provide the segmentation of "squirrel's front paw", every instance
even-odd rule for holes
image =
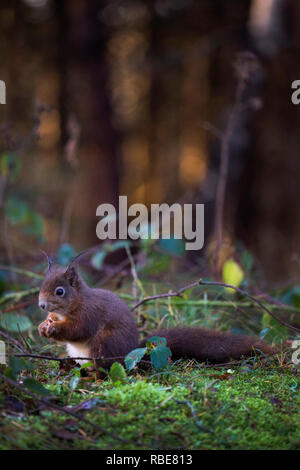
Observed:
[[[45,334],[46,337],[51,338],[55,337],[55,336],[57,332],[56,328],[54,323],[53,322],[49,324],[46,329]]]
[[[39,334],[41,336],[47,336],[46,334],[47,328],[48,328],[50,324],[48,320],[43,321],[41,324],[40,324],[38,328]]]

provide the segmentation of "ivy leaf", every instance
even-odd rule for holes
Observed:
[[[109,372],[109,376],[115,385],[118,382],[123,382],[127,377],[124,367],[120,363],[116,362],[112,364],[112,365]]]
[[[167,342],[166,338],[157,336],[152,336],[154,337],[149,338],[146,345],[147,347],[151,347],[152,343],[153,344],[156,346],[167,346]]]
[[[147,348],[137,348],[132,351],[126,356],[125,361],[126,368],[129,370],[131,370],[135,367],[138,362],[140,362],[143,357],[146,353],[147,352]]]
[[[166,367],[168,363],[168,358],[172,355],[171,351],[168,347],[164,346],[157,346],[156,348],[152,349],[150,353],[150,357],[152,364],[155,368],[155,369],[160,370]]]
[[[43,396],[48,396],[52,394],[39,382],[32,378],[28,378],[24,380],[24,386],[33,392]]]

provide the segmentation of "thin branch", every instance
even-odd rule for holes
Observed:
[[[24,345],[25,350],[29,351],[30,354],[32,351],[32,350],[29,344],[26,339],[23,335],[20,329],[19,323],[17,323],[18,331],[20,337]]]
[[[181,304],[179,305],[194,306],[217,307],[224,308],[222,307],[235,308],[249,308],[253,307],[253,302],[249,301],[218,300],[200,299],[186,299],[182,300],[178,299],[174,299],[173,302],[174,305]],[[274,310],[281,310],[283,309],[288,312],[292,312],[300,314],[300,309],[296,307],[282,303],[274,304],[268,303],[267,307],[271,308]],[[159,304],[167,305],[169,300],[162,298],[160,302],[160,298],[155,295],[142,300],[153,300],[157,298]],[[120,297],[130,301],[135,300],[133,296],[129,296],[121,294]],[[165,298],[165,294],[158,294],[158,296],[163,295]]]
[[[23,353],[25,354],[14,354],[15,357],[27,357],[37,359],[50,360],[58,362],[65,362],[69,360],[75,360],[73,361],[80,360],[88,360],[90,361],[108,359],[106,360],[117,359],[122,359],[126,356],[118,356],[111,358],[91,357],[63,357],[63,358],[51,356],[44,355],[40,355],[28,353]]]
[[[287,323],[276,315],[259,300],[250,294],[243,290],[237,287],[222,282],[212,281],[204,281],[201,279],[183,287],[175,292],[171,292],[147,297],[143,299],[134,305],[131,310],[134,310],[146,302],[151,300],[168,297],[181,297],[184,292],[192,288],[198,287],[202,285],[207,286],[217,286],[230,288],[234,290],[243,296],[247,297],[257,304],[265,311],[276,320],[283,325],[287,327],[296,331],[300,331],[300,329]]]
[[[54,361],[62,363],[71,360],[86,360],[90,361],[99,360],[122,360],[127,356],[119,356],[103,358],[95,357],[67,357],[63,358],[43,355],[33,354],[25,352],[21,354],[19,353],[13,354],[14,357],[27,357],[35,359],[39,359],[43,360]],[[211,368],[221,368],[230,366],[234,365],[238,365],[252,360],[253,358],[244,359],[236,360],[223,363],[209,364],[204,364],[200,367]],[[262,358],[269,358],[277,355],[280,351],[276,351],[269,354],[264,354]],[[151,365],[151,361],[143,360],[139,361],[139,362]]]
[[[215,262],[215,275],[218,276],[220,267],[219,264],[220,251],[223,243],[223,220],[226,190],[228,173],[230,146],[234,129],[239,111],[239,107],[242,97],[245,85],[244,77],[240,74],[236,92],[235,99],[231,113],[229,115],[227,126],[221,138],[220,160],[221,160],[219,177],[217,186],[216,201],[215,226],[216,247]]]
[[[289,324],[280,318],[276,315],[259,300],[250,294],[243,290],[239,288],[222,282],[204,281],[200,280],[198,281],[199,285],[201,285],[214,286],[212,285],[230,288],[234,289],[234,290],[240,294],[249,298],[254,302],[260,306],[263,310],[271,316],[277,321],[288,328],[292,329],[296,331],[300,331],[300,329],[294,326]]]
[[[27,353],[27,351],[24,347],[19,341],[0,330],[0,335],[8,341],[8,343],[12,344],[21,350],[22,352]]]
[[[75,116],[70,116],[68,122],[68,127],[69,137],[64,149],[64,157],[70,168],[71,178],[71,182],[70,182],[63,210],[60,238],[60,244],[68,242],[70,237],[70,228],[73,211],[77,193],[78,186],[76,178],[79,166],[78,153],[79,142],[80,140],[81,129]]]
[[[14,357],[27,357],[35,359],[39,359],[53,361],[60,362],[62,363],[71,360],[77,361],[80,360],[95,361],[99,360],[103,361],[122,360],[126,357],[125,355],[121,356],[107,357],[66,357],[62,358],[58,357],[42,355],[33,354],[25,352],[24,354],[18,354],[20,353],[14,354]],[[151,361],[141,360],[140,362],[151,364]]]
[[[221,136],[220,161],[220,171],[217,185],[216,200],[215,225],[216,253],[215,256],[215,274],[217,278],[220,273],[220,252],[223,241],[223,231],[224,211],[228,173],[230,154],[230,147],[237,120],[241,113],[243,111],[250,107],[254,110],[259,109],[260,103],[259,99],[254,99],[248,100],[245,104],[242,100],[245,89],[253,73],[258,69],[259,65],[255,55],[248,52],[240,53],[234,65],[238,79],[233,106],[231,111],[228,117],[227,124],[224,131]]]
[[[134,305],[131,310],[134,310],[146,302],[152,300],[169,297],[182,297],[183,293],[188,290],[192,288],[198,287],[202,281],[201,279],[200,281],[196,281],[188,285],[181,288],[175,292],[171,292],[149,296],[143,299]]]

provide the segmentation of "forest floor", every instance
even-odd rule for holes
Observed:
[[[299,370],[279,363],[278,358],[263,364],[257,361],[252,361],[246,365],[224,369],[207,368],[196,363],[184,361],[169,365],[166,370],[159,372],[152,369],[146,372],[135,370],[122,380],[114,381],[110,378],[102,381],[92,377],[78,378],[77,372],[61,370],[55,362],[40,361],[29,374],[40,382],[52,394],[46,397],[49,402],[58,405],[60,409],[52,409],[43,402],[17,390],[9,384],[2,383],[0,399],[1,407],[0,436],[0,449],[196,449],[300,449],[300,415]],[[74,416],[66,414],[65,409],[74,412]]]
[[[187,449],[300,449],[300,369],[290,361],[290,354],[277,354],[272,357],[254,358],[220,367],[189,361],[169,362],[164,370],[134,368],[130,371],[120,368],[103,380],[66,362],[26,357],[15,357],[21,351],[14,347],[9,347],[9,367],[0,364],[0,449]],[[259,336],[270,343],[284,345],[300,336],[288,329],[248,300],[225,292],[218,287],[188,292],[180,299],[159,299],[144,305],[135,312],[141,334],[152,331],[157,327],[171,327],[175,325],[194,325]],[[28,307],[24,316],[9,312],[2,315],[2,328],[35,355],[61,357],[62,348],[39,338],[36,326],[44,319],[36,304]],[[296,323],[300,308],[291,303],[296,294],[293,286],[288,292],[276,297],[285,302],[284,320]],[[147,284],[143,282],[144,295],[168,291],[170,286]],[[129,303],[133,301],[129,286],[123,286],[121,296]],[[273,304],[271,308],[283,315],[281,307]]]

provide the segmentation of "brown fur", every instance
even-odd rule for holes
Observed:
[[[216,330],[210,330],[198,327],[194,328],[184,327],[180,327],[168,330],[163,329],[153,332],[151,336],[159,336],[167,338],[167,344],[172,352],[172,359],[175,360],[181,358],[194,358],[201,362],[206,361],[214,363],[220,363],[232,359],[239,359],[242,357],[248,357],[261,352],[266,353],[271,353],[275,351],[270,346],[257,338],[234,334],[221,332]],[[141,342],[141,348],[145,345],[150,335]]]
[[[80,343],[86,342],[90,352],[89,357],[109,357],[124,356],[138,345],[138,333],[135,320],[126,304],[115,294],[107,290],[90,288],[83,280],[73,267],[71,277],[69,272],[61,269],[52,268],[47,274],[40,291],[39,299],[47,302],[47,310],[55,313],[49,313],[46,320],[39,327],[40,335],[62,342]],[[60,286],[64,287],[66,293],[63,298],[55,297],[55,289]],[[55,314],[64,315],[64,319],[53,321]]]
[[[46,309],[49,313],[45,321],[38,326],[40,335],[61,342],[76,344],[84,343],[88,348],[90,357],[102,357],[97,366],[108,367],[114,360],[104,358],[123,357],[138,346],[143,347],[150,336],[160,336],[165,337],[172,352],[172,359],[185,358],[193,358],[201,362],[206,361],[218,363],[233,359],[250,356],[258,352],[268,353],[275,352],[272,348],[258,338],[254,338],[212,330],[185,327],[155,331],[139,344],[136,322],[127,305],[115,294],[107,290],[90,288],[83,280],[74,266],[70,265],[66,270],[52,267],[48,272],[42,284],[39,298],[40,302],[46,302]],[[54,294],[56,287],[64,287],[65,294],[62,298]]]

